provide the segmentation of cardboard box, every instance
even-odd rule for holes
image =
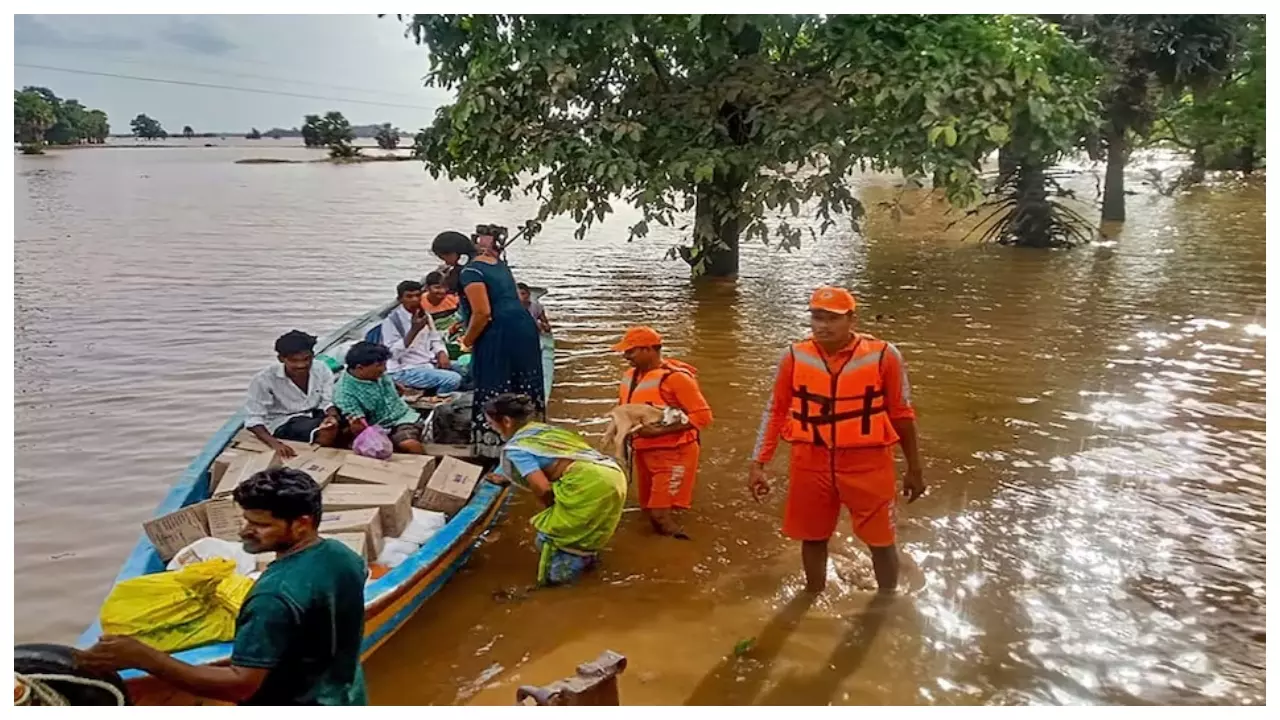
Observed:
[[[443,512],[451,516],[457,513],[469,500],[483,472],[482,467],[451,457],[443,457],[440,461],[436,469],[414,506],[422,509]]]
[[[313,452],[308,452],[296,456],[285,462],[285,466],[301,470],[311,476],[318,486],[322,489],[332,481],[342,465],[342,460],[330,457],[326,457]]]
[[[367,562],[372,562],[376,560],[377,554],[370,556],[370,547],[367,540],[367,534],[360,532],[354,532],[350,533],[345,533],[323,534],[322,537],[333,539],[343,543],[349,547]]]
[[[246,456],[248,452],[232,448],[228,448],[216,458],[210,467],[210,486],[211,491],[216,489],[230,466],[240,459]]]
[[[375,559],[382,550],[384,538],[382,532],[382,526],[379,508],[364,508],[358,509],[324,513],[319,529],[320,534],[338,534],[356,532],[366,533],[371,554]]]
[[[311,452],[315,455],[329,459],[335,459],[341,461],[345,461],[348,456],[353,455],[349,450],[338,448],[333,448],[318,446],[312,446]]]
[[[397,454],[385,461],[351,454],[347,456],[346,461],[338,474],[337,482],[382,484],[386,485],[399,484],[407,487],[416,499],[436,469],[437,462],[436,458],[419,455]]]
[[[249,452],[267,452],[270,448],[246,428],[240,430],[233,438],[231,444],[232,448],[238,449]],[[288,445],[300,454],[311,452],[316,446],[307,443],[287,440],[281,440],[284,444]]]
[[[411,494],[407,488],[401,485],[348,484],[332,483],[322,492],[323,508],[326,513],[369,508],[379,508],[383,537],[398,537],[412,519]]]
[[[219,539],[235,542],[240,542],[239,534],[243,524],[243,512],[236,502],[230,497],[213,498],[203,503],[206,517],[209,536]]]
[[[204,537],[209,536],[205,503],[198,503],[180,509],[174,512],[145,521],[141,526],[162,560],[167,562],[188,545]]]
[[[232,462],[213,493],[214,497],[228,496],[243,481],[259,471],[281,467],[282,461],[275,452],[267,453],[248,453]]]

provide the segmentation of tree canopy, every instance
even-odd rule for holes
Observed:
[[[400,130],[393,127],[391,123],[385,123],[377,128],[375,135],[375,139],[380,149],[389,150],[393,150],[397,148],[400,142]]]
[[[416,15],[407,19],[408,35],[429,49],[427,84],[457,91],[457,101],[439,109],[434,122],[417,136],[414,147],[432,173],[470,181],[479,200],[527,192],[541,203],[527,225],[531,235],[551,216],[570,215],[581,233],[610,213],[618,197],[642,211],[631,237],[645,236],[651,224],[678,225],[684,212],[696,211],[689,246],[681,252],[698,273],[736,274],[738,237],[795,246],[809,227],[786,218],[774,226],[769,213],[800,214],[802,205],[814,204],[821,233],[833,228],[842,213],[856,220],[862,211],[847,182],[852,168],[897,169],[909,176],[930,179],[958,206],[971,207],[982,199],[978,167],[984,155],[1009,142],[1015,113],[1034,112],[1040,125],[1037,140],[1055,148],[1072,143],[1080,114],[1088,112],[1090,97],[1074,82],[1061,83],[1049,71],[1059,54],[1075,50],[1053,26],[1036,18],[1013,16],[709,16],[578,16]]]
[[[143,139],[149,140],[153,139],[166,138],[167,134],[159,122],[145,114],[139,114],[130,123],[131,130],[134,136]]]
[[[42,144],[63,145],[104,142],[109,134],[109,127],[106,114],[100,110],[87,108],[75,99],[64,100],[47,88],[30,86],[15,92],[15,131],[21,142],[33,149]]]

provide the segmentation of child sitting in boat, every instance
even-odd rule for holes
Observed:
[[[422,422],[420,414],[408,405],[400,395],[396,385],[386,373],[386,365],[391,356],[390,350],[379,344],[361,341],[351,347],[346,354],[347,372],[340,377],[334,392],[334,403],[348,422],[352,435],[360,435],[370,424],[379,426],[389,431],[390,438],[397,452],[419,454],[426,453],[422,441]]]

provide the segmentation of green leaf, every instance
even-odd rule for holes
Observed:
[[[943,138],[944,142],[947,147],[954,147],[957,141],[957,133],[955,129],[952,125],[946,125],[943,130]]]
[[[987,127],[987,136],[991,141],[1002,145],[1009,140],[1009,128],[1005,125],[1001,123],[995,123]]]
[[[947,127],[939,124],[931,129],[928,134],[928,143],[931,145],[936,145],[939,138]]]
[[[707,161],[695,167],[694,174],[694,183],[709,182],[714,179],[715,167],[713,161]]]

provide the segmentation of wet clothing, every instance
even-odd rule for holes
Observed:
[[[645,404],[657,407],[674,407],[684,412],[693,428],[682,432],[665,434],[657,437],[632,437],[629,441],[632,447],[631,473],[637,487],[638,502],[644,510],[691,507],[700,454],[700,431],[710,425],[713,419],[712,412],[696,380],[697,370],[693,366],[674,359],[664,359],[658,368],[641,373],[633,368],[625,373],[619,387],[619,404]]]
[[[849,509],[855,534],[871,547],[885,547],[895,543],[894,519],[897,487],[893,448],[899,439],[890,422],[896,419],[914,419],[909,382],[901,355],[893,345],[860,334],[831,357],[809,339],[786,350],[780,361],[770,404],[763,417],[752,458],[761,464],[771,461],[782,438],[791,443],[790,477],[783,527],[784,534],[799,540],[826,540],[835,530],[841,505]],[[814,359],[823,366],[820,375]]]
[[[636,485],[638,503],[642,509],[687,509],[691,507],[693,490],[696,483],[700,454],[700,442],[691,442],[676,447],[664,448],[653,448],[635,452],[632,461],[632,476]]]
[[[626,479],[616,462],[593,448],[576,433],[534,421],[526,425],[507,442],[502,452],[501,473],[518,486],[531,489],[526,477],[539,470],[544,471],[559,460],[571,461],[560,477],[551,483],[554,499],[553,504],[533,517],[530,522],[538,533],[539,564],[538,583],[544,585],[569,583],[593,564],[598,555],[612,537],[621,519],[626,493]]]
[[[337,540],[323,539],[309,548],[281,557],[268,566],[252,588],[238,614],[231,664],[242,667],[269,670],[258,691],[243,704],[253,705],[368,705],[360,658],[364,624],[364,588],[366,571],[363,559]]]
[[[473,442],[496,451],[502,444],[500,437],[488,427],[483,410],[485,402],[504,392],[524,393],[533,399],[539,411],[545,414],[545,395],[539,334],[532,317],[520,302],[515,280],[504,262],[491,263],[476,260],[463,267],[459,274],[462,291],[460,308],[469,318],[473,312],[465,290],[478,282],[484,286],[492,313],[490,322],[475,341],[471,351],[470,374],[475,389],[472,426]]]
[[[338,381],[334,394],[334,402],[342,414],[350,420],[362,418],[368,423],[390,430],[400,425],[420,423],[421,415],[408,405],[399,394],[390,376],[384,373],[378,380],[370,381],[359,379],[349,373],[344,373]]]

